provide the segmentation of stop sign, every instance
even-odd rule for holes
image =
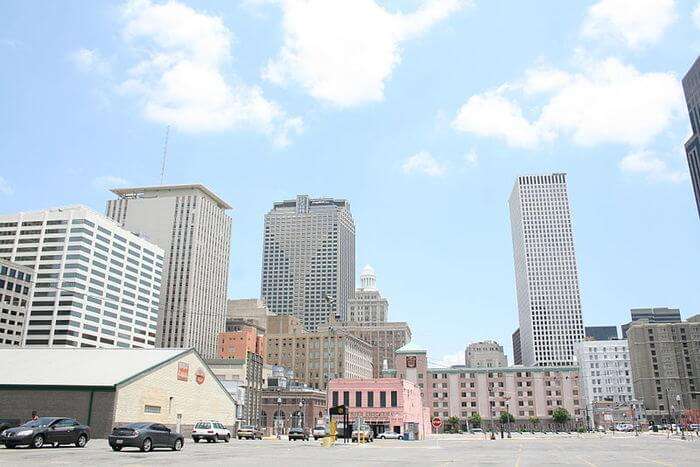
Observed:
[[[432,419],[432,426],[437,429],[441,427],[442,423],[442,420],[438,417],[436,417]]]

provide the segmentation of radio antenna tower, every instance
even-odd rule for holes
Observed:
[[[166,165],[167,152],[169,136],[170,125],[168,125],[166,129],[165,141],[164,142],[162,160],[161,174],[160,181],[160,185],[164,184],[165,171]]]

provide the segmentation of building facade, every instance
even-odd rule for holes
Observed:
[[[263,361],[260,355],[248,352],[244,359],[210,359],[206,361],[215,376],[225,387],[230,388],[242,389],[243,402],[241,410],[237,410],[240,422],[244,424],[259,424],[262,406],[262,389],[264,385],[263,370]]]
[[[326,391],[295,385],[290,386],[268,386],[263,389],[261,418],[259,427],[269,435],[288,433],[290,428],[302,427],[309,431],[322,422],[327,413],[326,396]]]
[[[389,304],[387,299],[382,297],[376,285],[376,275],[374,269],[367,264],[360,275],[361,287],[355,290],[354,296],[348,302],[348,308],[347,321],[362,323],[376,323],[388,321],[388,312]]]
[[[238,330],[220,333],[218,340],[218,357],[224,359],[230,358],[239,359],[245,359],[248,352],[260,355],[265,360],[267,353],[267,346],[265,336],[258,333],[256,327],[243,325]]]
[[[549,366],[574,365],[575,345],[584,339],[580,293],[572,223],[567,191],[566,174],[555,173],[548,175],[522,176],[518,177],[509,200],[514,256],[522,363],[529,366]]]
[[[270,310],[277,314],[291,314],[297,317],[307,330],[313,330],[338,314],[341,320],[346,320],[348,302],[355,289],[355,227],[348,201],[328,198],[315,199],[300,194],[296,199],[274,203],[273,208],[265,216],[262,266],[261,295]]]
[[[687,105],[692,131],[691,137],[685,144],[685,148],[688,162],[691,181],[698,209],[698,213],[700,216],[700,57],[698,57],[691,68],[685,76],[682,81],[683,88]]]
[[[383,369],[389,369],[394,368],[395,355],[395,351],[410,342],[411,338],[411,332],[410,328],[406,322],[367,322],[363,323],[353,322],[337,322],[333,324],[339,331],[346,332],[370,344],[372,348],[372,356],[373,378],[379,378]],[[328,330],[329,325],[324,325],[319,328],[320,331]]]
[[[681,317],[680,310],[676,308],[660,307],[652,307],[648,308],[636,308],[630,310],[631,322],[621,325],[621,327],[623,338],[627,338],[627,332],[630,326],[635,322],[643,320],[650,323],[677,323],[682,321]]]
[[[422,390],[424,406],[429,407],[431,417],[457,417],[466,425],[467,419],[476,413],[486,423],[499,417],[501,412],[510,412],[518,425],[529,425],[531,416],[541,420],[541,427],[549,427],[552,423],[552,411],[559,407],[565,408],[570,414],[573,422],[582,425],[585,421],[584,404],[581,397],[578,368],[569,366],[555,367],[528,367],[518,366],[502,368],[468,368],[464,366],[453,366],[449,368],[429,368],[427,364],[427,352],[411,344],[397,351],[396,371],[390,372],[397,377],[413,382]]]
[[[588,340],[578,343],[577,350],[582,398],[586,404],[589,414],[594,413],[593,408],[594,402],[608,401],[618,405],[630,405],[634,399],[634,394],[627,340]]]
[[[350,422],[354,424],[360,420],[371,427],[375,436],[384,432],[405,433],[413,433],[415,439],[423,439],[428,432],[430,424],[427,410],[423,407],[420,394],[420,390],[414,383],[396,378],[382,378],[378,379],[335,379],[329,383],[327,403],[329,407],[345,405],[347,409]]]
[[[316,389],[325,389],[328,380],[338,378],[371,378],[373,373],[372,364],[372,345],[339,328],[331,325],[325,331],[305,331],[297,318],[286,314],[270,318],[267,335],[268,345],[268,355],[267,360],[269,364],[281,366],[291,369],[300,381]]]
[[[634,322],[627,332],[634,391],[637,398],[644,401],[647,417],[657,422],[667,423],[676,420],[679,413],[683,411],[700,409],[700,315],[696,315],[685,322],[677,323],[655,324],[640,321]]]
[[[520,332],[519,327],[512,335],[513,359],[513,365],[522,365],[522,358],[520,338]]]
[[[267,327],[267,322],[268,316],[274,315],[269,310],[264,300],[258,299],[229,299],[227,302],[227,312],[226,331],[236,331],[235,326],[248,325],[256,327],[260,333],[264,334]]]
[[[155,348],[164,253],[160,247],[124,229],[112,221],[83,206],[69,206],[60,208],[0,216],[0,258],[15,262],[31,270],[35,283],[30,295],[29,315],[25,325],[23,344],[27,346],[110,347],[130,347]]]
[[[503,351],[503,347],[495,341],[480,341],[482,342],[470,343],[465,350],[465,366],[472,368],[486,368],[507,367],[507,358]]]
[[[28,318],[33,284],[34,270],[0,258],[0,347],[9,346],[20,346],[23,342],[23,332],[25,323]]]
[[[232,208],[228,204],[202,185],[166,185],[162,186],[116,189],[112,190],[119,198],[107,202],[107,215],[128,230],[144,234],[165,251],[165,257],[158,337],[158,346],[172,348],[196,348],[201,355],[208,358],[215,356],[218,332],[225,331],[227,283],[230,251],[231,219],[226,211]]]
[[[604,341],[618,339],[617,326],[587,326],[584,328],[585,336],[586,340],[591,340]]]

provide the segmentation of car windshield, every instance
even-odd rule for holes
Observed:
[[[321,426],[317,426],[313,429],[318,430],[325,430],[325,427]]]
[[[22,426],[34,428],[39,427],[46,427],[48,426],[57,419],[50,417],[42,417],[35,420],[31,420],[27,422],[23,425]]]
[[[211,424],[207,422],[200,422],[195,425],[195,428],[204,429],[206,429],[211,428]]]
[[[241,427],[241,429],[245,429],[247,430],[254,429],[254,427],[249,425],[245,425]]]
[[[301,432],[304,431],[300,428],[292,428],[291,427],[290,432]]]

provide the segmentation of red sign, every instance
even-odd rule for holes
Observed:
[[[407,356],[406,359],[406,368],[416,368],[417,361],[417,357],[415,356]]]
[[[181,381],[188,381],[189,367],[188,363],[184,362],[178,362],[177,379]]]
[[[442,420],[438,417],[436,417],[432,419],[432,426],[437,429],[441,427],[442,425]]]
[[[204,383],[205,377],[205,373],[203,369],[201,368],[200,368],[196,371],[195,376],[196,383],[200,385]]]

